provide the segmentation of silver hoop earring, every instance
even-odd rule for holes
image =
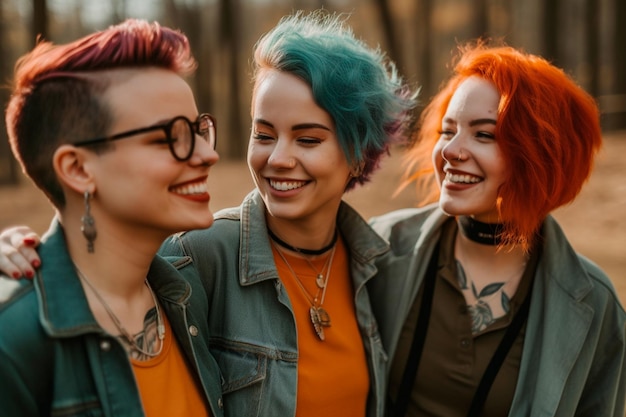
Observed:
[[[97,231],[95,225],[95,220],[92,216],[90,212],[90,203],[91,193],[88,191],[84,191],[84,196],[85,214],[81,218],[81,230],[83,234],[87,241],[87,249],[89,253],[94,253],[94,242],[97,235]]]

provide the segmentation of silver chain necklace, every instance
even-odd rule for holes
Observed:
[[[156,297],[147,279],[145,279],[145,283],[149,290],[154,303],[157,317],[157,331],[159,342],[159,349],[155,352],[150,352],[143,349],[123,326],[118,318],[91,282],[87,278],[78,267],[75,267],[78,275],[88,286],[92,291],[104,308],[123,338],[132,349],[151,358],[156,357],[162,352],[164,343],[165,333],[165,326],[164,326],[160,310]]]
[[[313,297],[308,292],[294,270],[288,262],[281,249],[273,241],[272,244],[296,281],[298,285],[309,302],[311,306],[309,309],[311,323],[316,334],[321,341],[325,341],[324,327],[331,327],[331,322],[330,317],[327,311],[322,307],[324,302],[334,256],[335,255],[336,245],[333,247],[327,263],[327,271],[325,279],[320,279],[320,275],[324,275],[313,268],[317,274],[316,279],[316,284],[318,288],[317,294]],[[305,259],[312,268],[312,264],[305,258]],[[321,299],[320,297],[321,290]]]

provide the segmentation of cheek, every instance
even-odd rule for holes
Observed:
[[[443,169],[444,161],[442,155],[443,146],[442,142],[438,141],[433,149],[431,156],[431,161],[433,166],[435,170],[435,173],[440,183],[441,182],[443,173]]]
[[[483,154],[482,159],[484,161],[489,161],[488,169],[491,177],[498,180],[498,182],[503,183],[507,176],[508,171],[506,163],[503,156],[498,147],[494,146]]]
[[[265,163],[268,157],[267,153],[264,148],[260,146],[251,140],[248,147],[247,156],[247,160],[249,168],[253,170],[256,169],[260,169]]]

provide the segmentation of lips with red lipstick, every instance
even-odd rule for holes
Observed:
[[[210,197],[209,192],[208,194],[207,178],[205,175],[204,177],[198,178],[188,181],[174,185],[169,188],[169,191],[182,197],[194,201],[205,202],[209,201]]]

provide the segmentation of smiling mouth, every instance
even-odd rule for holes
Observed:
[[[445,181],[452,183],[459,184],[475,184],[483,180],[479,177],[466,174],[462,175],[456,174],[452,174],[447,172],[445,177]]]
[[[178,186],[171,187],[170,190],[171,192],[182,195],[197,195],[204,194],[208,193],[208,187],[206,181],[201,181],[199,182],[186,184]]]
[[[287,181],[280,181],[269,179],[269,183],[272,188],[279,191],[288,191],[303,187],[308,182],[304,181],[293,181],[295,180]]]

